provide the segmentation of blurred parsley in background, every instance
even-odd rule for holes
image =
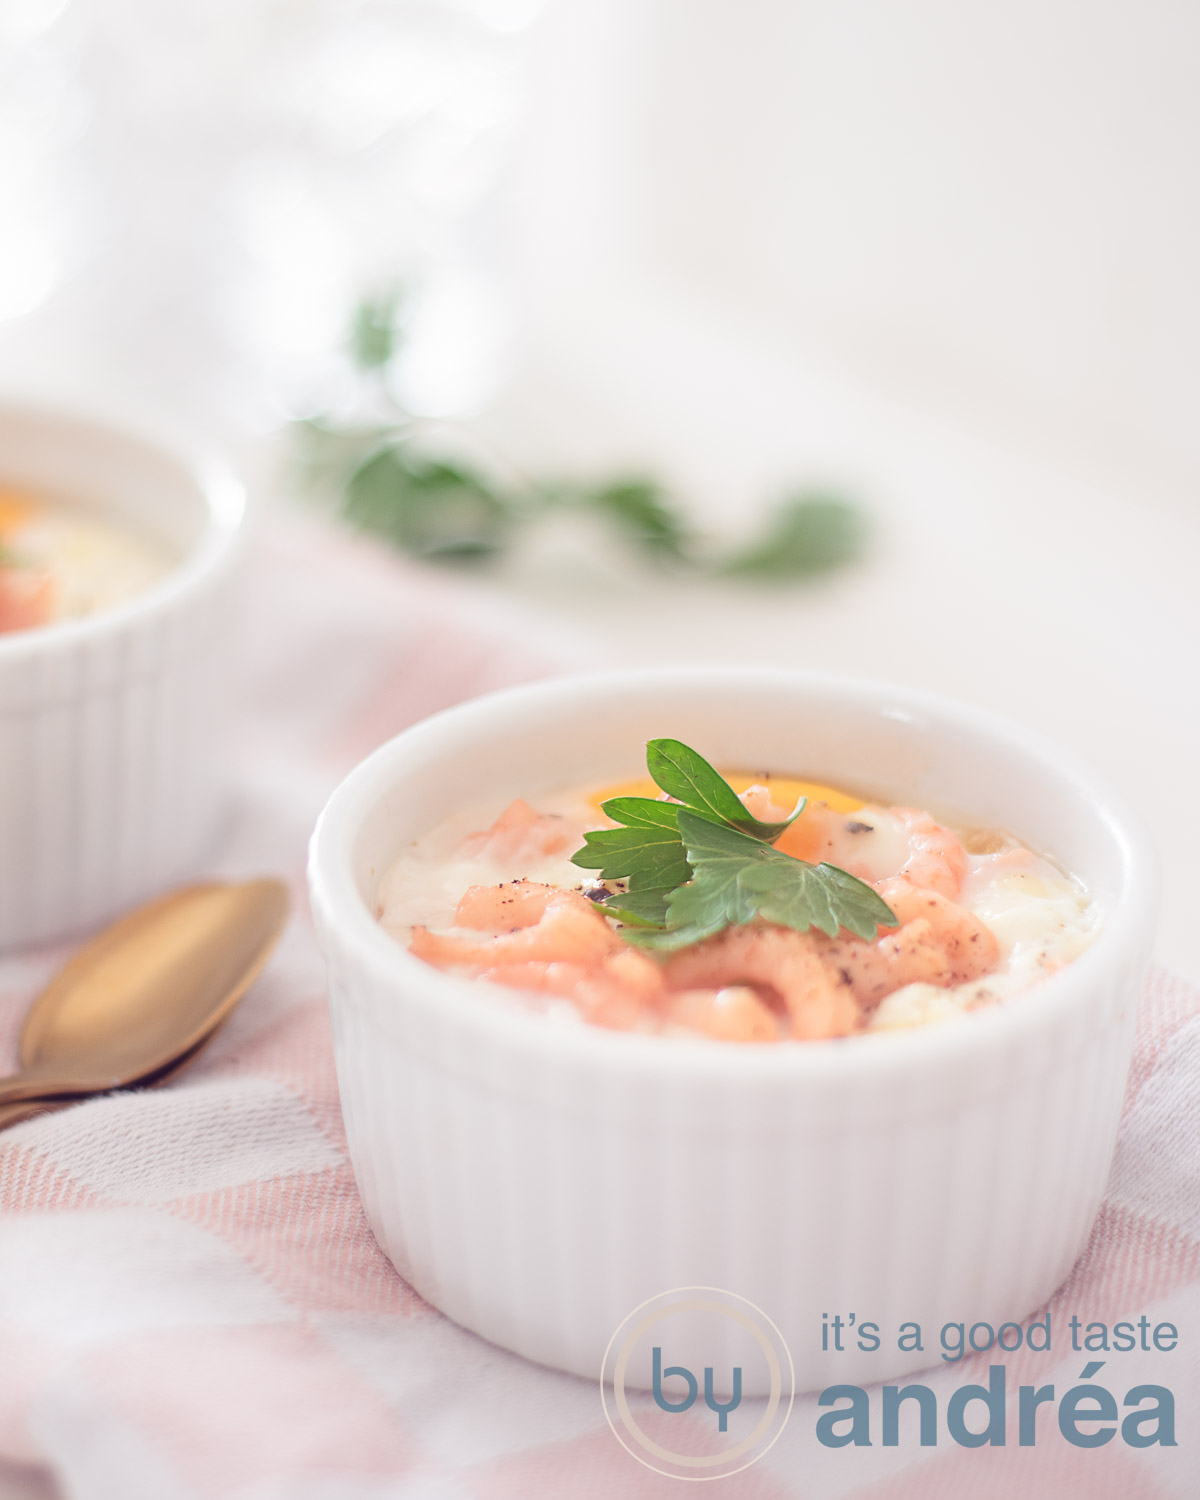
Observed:
[[[344,521],[420,559],[446,563],[478,563],[495,557],[546,513],[572,510],[599,519],[649,561],[674,570],[774,583],[805,580],[851,562],[861,551],[865,530],[861,513],[843,498],[824,490],[798,488],[769,514],[761,533],[733,553],[719,551],[695,533],[662,484],[649,476],[616,476],[597,483],[572,482],[507,483],[473,465],[422,451],[418,423],[389,395],[384,378],[400,347],[401,296],[392,291],[361,301],[354,313],[349,342],[355,365],[372,384],[374,405],[385,413],[380,421],[354,426],[323,415],[300,423],[300,457],[310,488],[331,495]]]

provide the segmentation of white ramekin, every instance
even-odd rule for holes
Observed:
[[[1080,1254],[1101,1198],[1122,1101],[1138,989],[1153,928],[1155,861],[1137,824],[1078,765],[1024,733],[975,710],[900,688],[786,671],[723,668],[623,672],[553,681],[479,699],[414,726],[373,754],[335,791],[314,832],[310,860],[312,904],[328,972],[338,1077],[351,1157],[371,1226],[394,1264],[424,1297],[468,1329],[537,1361],[594,1377],[613,1329],[644,1300],[676,1287],[715,1286],[749,1299],[779,1325],[795,1360],[798,1389],[885,1378],[937,1361],[937,1331],[946,1322],[1017,1321],[1041,1305]],[[720,765],[769,766],[1005,827],[1076,872],[1107,906],[1103,930],[1089,951],[1026,995],[958,1022],[843,1041],[754,1047],[606,1032],[523,1013],[499,991],[443,975],[408,954],[372,918],[377,879],[400,848],[467,798],[506,797],[639,774],[643,742],[658,734],[683,738]],[[885,1335],[881,1352],[821,1351],[822,1313],[878,1322]],[[925,1329],[924,1353],[897,1353],[896,1330],[907,1320]]]
[[[8,403],[0,404],[0,483],[89,505],[159,536],[177,552],[181,562],[152,589],[94,616],[0,636],[0,949],[46,939],[104,920],[190,872],[214,835],[222,786],[230,669],[231,596],[245,502],[240,486],[225,471],[129,432],[76,414]]]

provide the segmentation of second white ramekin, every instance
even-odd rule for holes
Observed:
[[[114,426],[53,409],[0,404],[0,483],[89,505],[163,539],[181,561],[159,584],[121,606],[86,618],[0,636],[0,950],[43,940],[100,922],[190,873],[215,834],[223,786],[232,663],[232,596],[244,507],[242,489],[228,473]]]
[[[410,729],[366,760],[333,795],[314,833],[309,870],[314,914],[327,963],[338,1075],[350,1151],[370,1223],[390,1258],[421,1294],[459,1323],[536,1361],[594,1377],[613,1329],[640,1303],[674,1287],[717,1286],[755,1303],[783,1330],[801,1389],[886,1378],[937,1361],[937,1332],[944,1323],[1020,1320],[1041,1304],[1079,1256],[1101,1198],[1120,1111],[1137,995],[1153,926],[1155,865],[1138,826],[1079,767],[1037,741],[980,713],[902,689],[788,672],[725,669],[618,673],[514,689],[447,712]],[[381,930],[371,914],[378,877],[403,845],[469,797],[494,799],[637,775],[642,744],[656,734],[682,737],[720,765],[770,766],[1006,827],[1079,874],[1107,907],[1103,931],[1087,953],[1025,995],[959,1022],[835,1042],[750,1047],[607,1032],[526,1015],[495,989],[454,979],[417,961]],[[882,1351],[821,1349],[822,1315],[852,1314],[885,1330]],[[927,1336],[921,1353],[895,1347],[900,1323],[918,1321]],[[707,1348],[700,1363],[724,1361],[727,1350]]]

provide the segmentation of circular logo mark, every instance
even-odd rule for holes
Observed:
[[[600,1377],[602,1403],[611,1430],[633,1458],[659,1473],[681,1479],[706,1480],[730,1476],[758,1460],[778,1438],[790,1414],[794,1396],[794,1370],[790,1353],[778,1328],[758,1307],[736,1294],[712,1287],[683,1287],[659,1294],[634,1309],[615,1331],[606,1349]]]

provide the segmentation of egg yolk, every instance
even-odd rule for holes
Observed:
[[[774,803],[790,812],[801,797],[828,805],[834,812],[857,812],[864,804],[861,799],[832,787],[799,779],[768,774],[721,771],[721,776],[740,794],[753,784],[767,787]],[[619,796],[637,796],[658,799],[662,790],[648,777],[616,784],[596,793],[590,800],[593,807],[601,813],[603,801]]]
[[[0,537],[27,524],[33,513],[33,507],[25,497],[16,492],[0,489]]]

